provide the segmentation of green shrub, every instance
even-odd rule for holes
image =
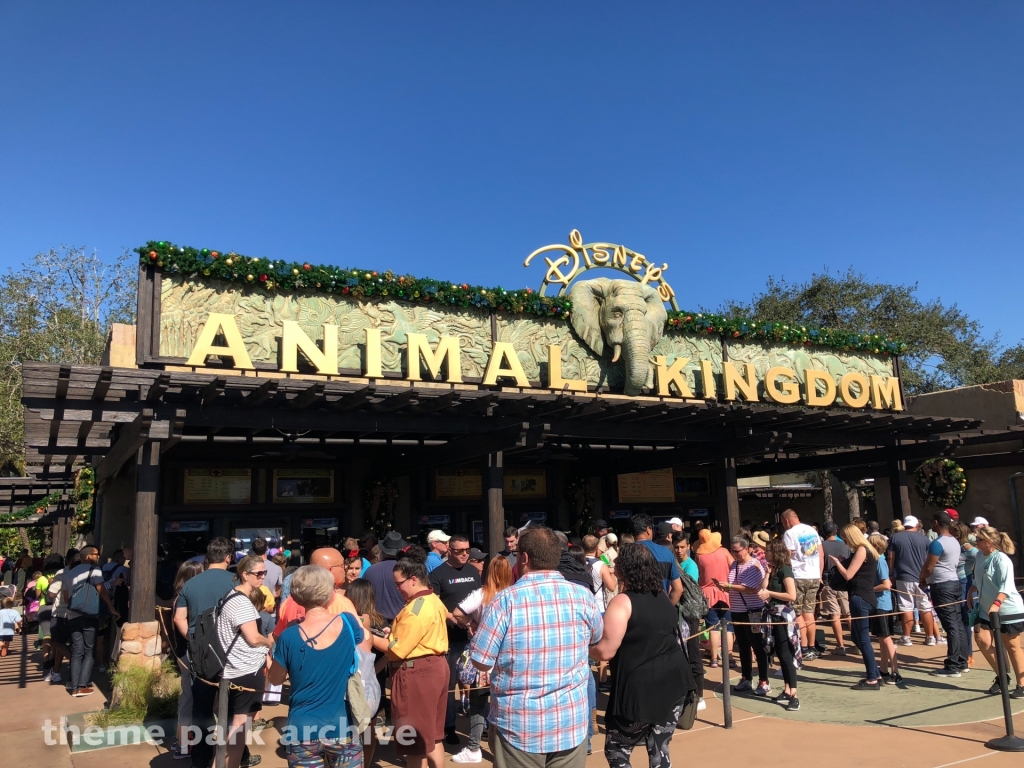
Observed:
[[[125,666],[119,665],[111,677],[112,691],[110,708],[91,717],[91,724],[103,727],[107,726],[140,723],[147,720],[168,719],[176,716],[178,698],[181,691],[181,681],[177,669],[169,660],[165,660],[161,667],[155,670],[136,665]]]

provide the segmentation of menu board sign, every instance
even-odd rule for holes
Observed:
[[[184,504],[248,504],[251,500],[251,469],[207,469],[192,468],[184,470]]]
[[[436,499],[478,499],[482,497],[482,477],[479,470],[437,470],[435,475],[436,483]]]
[[[276,469],[274,473],[273,498],[276,503],[330,503],[334,501],[333,470],[308,469],[304,470],[284,470]]]
[[[618,475],[618,499],[620,503],[661,502],[675,502],[675,491],[673,473],[671,468],[657,470],[645,471]]]
[[[547,497],[546,482],[546,474],[544,469],[535,469],[531,470],[516,470],[512,472],[506,472],[504,476],[504,495],[511,499],[534,499]]]

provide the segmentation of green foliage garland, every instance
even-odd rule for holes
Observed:
[[[55,504],[59,501],[63,491],[55,491],[19,510],[6,514],[0,515],[0,525],[7,524],[23,520],[34,515],[45,513],[47,509],[51,504]]]
[[[142,265],[193,278],[200,275],[272,293],[305,290],[357,298],[388,297],[416,303],[494,310],[516,314],[568,319],[573,305],[567,297],[542,297],[529,288],[511,291],[500,288],[487,288],[379,271],[346,268],[244,256],[231,252],[177,246],[167,241],[149,241],[145,246],[136,249]],[[885,336],[778,323],[761,322],[747,318],[731,318],[716,314],[671,311],[666,322],[666,330],[768,343],[802,344],[884,355],[899,354],[907,347],[904,343]]]
[[[75,503],[75,523],[80,526],[87,526],[91,524],[91,518],[93,507],[94,471],[90,468],[82,468],[76,478],[73,498]],[[65,490],[61,489],[53,492],[19,510],[6,514],[0,515],[0,525],[8,524],[26,519],[34,515],[45,513],[49,506],[58,504]]]
[[[928,505],[940,508],[956,507],[963,500],[966,490],[967,482],[964,470],[954,460],[937,458],[924,462],[916,471],[916,482],[919,495]]]

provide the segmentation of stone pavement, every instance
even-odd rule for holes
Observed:
[[[984,693],[994,677],[977,653],[978,667],[963,678],[951,680],[929,677],[926,672],[938,665],[943,646],[899,648],[900,658],[905,660],[905,685],[867,693],[848,690],[864,670],[858,656],[811,661],[800,675],[801,712],[790,714],[771,702],[746,696],[733,696],[734,727],[725,731],[720,693],[721,678],[706,681],[707,706],[691,731],[677,731],[670,748],[675,766],[754,761],[761,768],[790,767],[796,754],[816,761],[833,757],[842,766],[904,766],[908,768],[939,768],[977,763],[985,768],[1024,767],[1024,756],[993,752],[983,747],[986,740],[1004,734],[999,700]],[[90,697],[72,700],[61,685],[45,685],[38,670],[38,653],[25,654],[21,638],[16,638],[10,657],[0,659],[0,757],[0,765],[30,768],[100,768],[189,766],[187,761],[174,761],[165,748],[146,744],[71,754],[66,746],[45,746],[41,727],[47,718],[56,724],[62,715],[100,709],[106,701],[105,675],[95,675],[101,682],[100,691]],[[268,706],[262,714],[275,725],[259,733],[263,743],[252,746],[267,768],[283,768],[287,764],[277,743],[277,728],[286,724],[286,706]],[[380,747],[374,764],[385,768],[404,768],[390,747]],[[606,768],[602,734],[597,734],[587,768]],[[1015,701],[1015,726],[1019,734],[1024,734],[1024,705]],[[642,749],[634,753],[635,766],[647,766],[647,758]],[[460,731],[464,734],[468,721],[459,717]],[[490,765],[491,757],[485,746],[484,763]],[[778,691],[782,681],[771,678]]]

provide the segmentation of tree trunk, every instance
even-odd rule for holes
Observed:
[[[859,492],[855,484],[844,481],[841,482],[848,502],[850,519],[852,520],[857,517],[861,517],[860,500]]]
[[[821,470],[818,474],[822,487],[824,506],[824,521],[833,522],[833,501],[831,479],[831,474],[829,470]]]
[[[34,556],[34,554],[28,535],[26,526],[17,526],[18,534],[23,548],[27,550],[30,556]]]

